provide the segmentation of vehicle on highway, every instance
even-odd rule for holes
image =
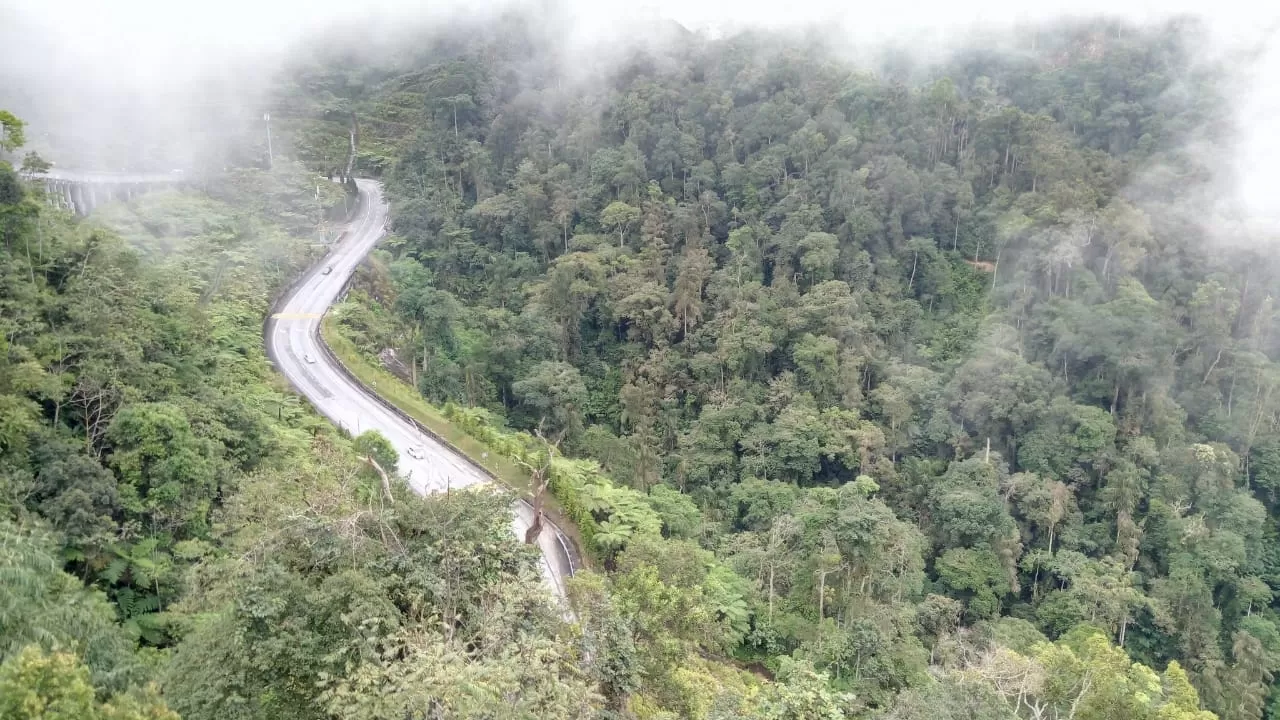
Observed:
[[[316,364],[316,359],[309,354],[304,354],[304,361],[309,364]]]
[[[322,275],[327,275],[331,273],[333,269],[332,266],[326,266],[324,270],[322,271]]]
[[[425,454],[422,448],[414,446],[407,449],[407,453],[415,459],[421,460],[425,458]]]

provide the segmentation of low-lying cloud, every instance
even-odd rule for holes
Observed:
[[[1229,90],[1236,130],[1226,166],[1231,191],[1224,203],[1240,212],[1245,223],[1274,232],[1280,225],[1280,134],[1275,131],[1280,106],[1280,11],[1264,3],[1142,2],[1087,0],[1034,3],[988,0],[964,4],[945,2],[856,4],[829,0],[655,0],[643,5],[572,0],[557,3],[540,0],[445,1],[432,3],[382,0],[356,5],[342,0],[225,0],[215,3],[176,3],[163,0],[66,0],[0,8],[0,104],[30,114],[35,145],[93,144],[130,130],[181,135],[197,118],[242,117],[261,111],[259,91],[290,52],[339,27],[360,25],[363,41],[374,47],[417,27],[445,27],[462,21],[483,22],[488,15],[521,8],[545,20],[545,36],[555,38],[569,65],[588,66],[603,48],[638,41],[635,29],[665,18],[711,36],[762,28],[797,30],[822,28],[823,37],[857,61],[868,49],[890,42],[929,63],[970,42],[978,34],[1012,44],[1037,25],[1054,19],[1103,15],[1138,23],[1159,21],[1182,13],[1203,18],[1212,38],[1202,50],[1206,62],[1225,62],[1234,72]],[[42,125],[76,128],[73,133],[42,135]],[[182,141],[190,144],[208,141],[210,129]]]

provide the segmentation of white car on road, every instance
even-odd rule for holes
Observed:
[[[413,459],[421,460],[425,458],[425,454],[422,448],[415,446],[408,448],[407,452]]]
[[[316,364],[316,359],[312,355],[308,354],[304,354],[304,361],[309,364]]]

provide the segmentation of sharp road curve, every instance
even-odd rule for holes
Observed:
[[[342,291],[350,275],[383,236],[388,214],[379,182],[359,179],[360,207],[341,240],[325,259],[297,284],[267,324],[266,340],[269,353],[278,370],[324,415],[353,434],[375,429],[389,440],[399,453],[399,470],[416,492],[424,494],[490,482],[488,474],[452,449],[419,431],[415,425],[383,405],[336,366],[321,346],[319,333],[320,319]],[[542,553],[544,579],[557,596],[564,598],[564,579],[573,572],[567,541],[554,525],[545,521],[539,542]],[[533,519],[533,510],[526,501],[516,499],[511,530],[521,542]]]

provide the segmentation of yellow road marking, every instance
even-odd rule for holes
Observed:
[[[272,319],[318,319],[322,317],[322,315],[318,313],[277,313],[272,315]]]

